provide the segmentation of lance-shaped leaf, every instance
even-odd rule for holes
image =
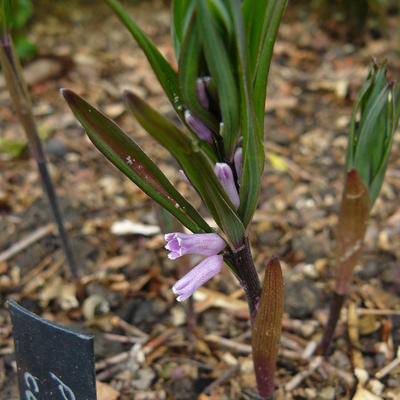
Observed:
[[[272,398],[274,390],[274,377],[281,333],[282,320],[284,303],[284,291],[281,267],[278,258],[272,257],[269,261],[266,268],[264,281],[256,319],[253,326],[252,337],[253,360],[258,390],[259,394],[267,399]]]
[[[183,101],[190,111],[194,113],[196,117],[206,124],[208,128],[212,130],[215,134],[219,132],[219,123],[214,115],[203,107],[200,103],[196,91],[196,82],[199,76],[199,62],[202,52],[200,40],[197,27],[196,19],[193,18],[185,36],[184,42],[181,51],[181,56],[179,62],[179,84]]]
[[[239,58],[240,74],[239,72],[242,104],[241,109],[241,131],[243,135],[243,155],[242,177],[240,189],[240,206],[239,213],[245,226],[248,225],[256,208],[259,192],[261,175],[263,170],[264,160],[263,135],[258,132],[261,125],[257,123],[253,100],[253,91],[250,78],[248,72],[248,61],[246,47],[246,39],[241,9],[241,0],[233,0],[230,4],[234,27],[235,40]]]
[[[177,75],[170,65],[152,42],[135,23],[119,2],[118,0],[106,0],[107,2],[121,21],[129,31],[142,49],[150,63],[160,83],[174,108],[179,116],[183,119],[183,106],[180,100]]]
[[[171,7],[171,33],[176,59],[179,60],[180,56],[180,51],[186,31],[189,25],[194,10],[195,4],[194,0],[173,0]]]
[[[372,207],[379,193],[384,177],[390,153],[394,133],[397,127],[399,117],[396,111],[396,104],[399,98],[399,88],[392,82],[387,82],[385,65],[381,66],[372,63],[366,82],[361,91],[354,108],[350,128],[346,166],[347,170],[356,168],[362,180],[369,190]]]
[[[256,113],[261,130],[263,128],[263,118],[265,110],[265,103],[267,83],[274,45],[276,40],[277,34],[283,13],[287,4],[287,0],[264,0],[259,2],[264,3],[264,14],[254,14],[258,11],[256,7],[252,10],[253,14],[253,21],[262,19],[262,28],[254,28],[262,32],[256,34],[260,37],[258,43],[255,41],[256,50],[251,53],[251,71],[253,78],[255,105]],[[250,48],[254,48],[252,44],[253,37],[249,35],[248,41]],[[246,9],[249,5],[245,4],[242,6]],[[253,3],[252,1],[246,0],[246,3]],[[261,23],[259,20],[257,26]]]
[[[209,8],[207,0],[198,0],[197,5],[197,18],[200,36],[205,56],[210,73],[216,84],[221,112],[224,125],[224,142],[225,156],[228,160],[232,160],[237,142],[240,136],[239,109],[239,98],[234,76],[226,45],[217,31]]]
[[[62,93],[73,112],[85,129],[87,134],[96,147],[120,170],[154,200],[166,209],[191,231],[197,233],[213,231],[193,207],[179,193],[160,170],[135,142],[131,139],[111,120],[73,92],[63,88]]]
[[[211,164],[208,158],[198,145],[198,140],[195,138],[191,138],[177,127],[168,121],[133,93],[126,91],[125,96],[129,109],[146,131],[171,153],[181,166],[188,178],[203,200],[216,222],[223,230],[234,247],[239,247],[242,242],[244,234],[244,227],[238,216],[232,203],[215,175]]]
[[[367,225],[370,208],[370,200],[367,188],[358,174],[357,170],[353,169],[346,173],[344,190],[340,208],[337,228],[336,233],[336,275],[335,292],[341,295],[346,295],[348,291],[348,287],[351,281],[353,270],[361,254],[363,241]]]

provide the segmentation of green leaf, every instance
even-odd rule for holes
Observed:
[[[178,61],[180,57],[180,49],[182,45],[184,39],[185,33],[190,22],[194,10],[195,4],[193,0],[173,0],[171,8],[171,33],[172,39],[175,55]]]
[[[185,104],[194,115],[202,121],[217,135],[219,131],[219,123],[214,115],[202,107],[197,97],[196,90],[196,82],[199,75],[199,66],[198,60],[200,59],[202,52],[197,27],[196,20],[193,19],[187,31],[183,45],[181,49],[181,56],[179,62],[179,84],[183,101]]]
[[[117,0],[106,0],[115,13],[121,21],[130,32],[144,52],[154,71],[160,83],[174,108],[179,116],[183,119],[183,106],[180,100],[177,75],[170,65],[161,54],[152,42],[135,23],[130,17],[126,11]]]
[[[131,139],[111,120],[73,92],[63,88],[62,94],[76,117],[81,123],[90,139],[94,144],[114,165],[153,199],[166,209],[191,231],[197,233],[213,231],[191,205],[179,193],[160,170],[135,142]]]
[[[202,198],[212,216],[228,237],[231,243],[235,247],[239,247],[242,242],[245,230],[231,202],[214,173],[213,167],[205,154],[198,145],[198,140],[190,138],[187,134],[168,121],[133,93],[126,91],[125,96],[129,109],[146,131],[171,153],[171,154],[179,163],[194,187]]]
[[[248,72],[248,61],[246,47],[246,39],[241,9],[241,0],[231,0],[231,12],[233,17],[235,40],[239,57],[240,73],[239,72],[242,104],[241,109],[241,131],[243,135],[243,162],[242,177],[240,189],[240,204],[239,213],[245,226],[248,225],[256,208],[258,199],[260,185],[260,181],[264,165],[264,159],[263,136],[259,131],[260,126],[257,122],[254,108],[253,97],[253,92],[250,78]]]
[[[263,131],[263,118],[265,111],[265,102],[267,86],[267,83],[273,50],[282,16],[287,4],[287,0],[269,0],[269,2],[273,3],[273,9],[271,10],[271,6],[269,3],[265,9],[266,14],[263,23],[261,36],[255,63],[252,61],[252,66],[255,67],[253,74],[253,78],[255,105],[255,109],[261,131]],[[248,38],[248,42],[252,42],[252,37]],[[254,18],[261,18],[257,14]],[[252,55],[253,59],[256,55]]]
[[[382,115],[381,117],[384,121],[385,125],[384,130],[386,132],[386,136],[382,142],[380,151],[381,157],[379,165],[377,165],[375,175],[370,184],[370,189],[371,207],[372,207],[379,193],[382,186],[388,163],[394,134],[398,126],[399,117],[399,113],[396,113],[396,105],[400,92],[400,88],[396,88],[394,84],[391,84],[389,91],[390,91],[390,101],[387,107],[387,115]]]
[[[224,141],[225,157],[231,161],[238,140],[240,136],[239,109],[239,98],[234,75],[226,46],[214,26],[213,21],[207,0],[198,0],[197,5],[197,18],[200,36],[207,63],[211,76],[214,80],[217,88],[220,107],[224,124]]]

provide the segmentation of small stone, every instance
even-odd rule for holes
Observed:
[[[321,294],[320,289],[305,279],[303,279],[296,281],[292,281],[289,279],[285,281],[285,309],[289,314],[291,318],[304,318],[310,316],[317,307],[320,301]]]
[[[324,388],[320,391],[318,399],[321,400],[334,400],[335,398],[335,389],[332,387],[327,387],[325,388]]]
[[[311,388],[306,388],[304,392],[305,392],[306,398],[307,400],[311,400],[316,398],[317,396],[317,391],[315,389]]]
[[[373,393],[377,395],[381,395],[383,393],[384,385],[383,383],[376,379],[371,379],[368,383],[368,387]]]
[[[137,379],[132,380],[132,385],[135,389],[144,390],[149,388],[152,382],[155,377],[155,375],[154,371],[150,368],[143,368],[145,369],[140,369],[137,374]]]

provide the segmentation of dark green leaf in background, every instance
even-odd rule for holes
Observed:
[[[106,0],[115,13],[132,35],[142,49],[149,61],[160,83],[174,108],[180,117],[183,118],[183,106],[180,100],[177,75],[170,65],[152,42],[134,22],[127,12],[117,0]]]

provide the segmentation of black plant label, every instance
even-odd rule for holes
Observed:
[[[93,336],[79,333],[58,325],[39,317],[13,301],[9,301],[8,305],[12,321],[15,352],[18,374],[18,381],[21,400],[96,400],[96,385],[94,367],[94,359]]]

